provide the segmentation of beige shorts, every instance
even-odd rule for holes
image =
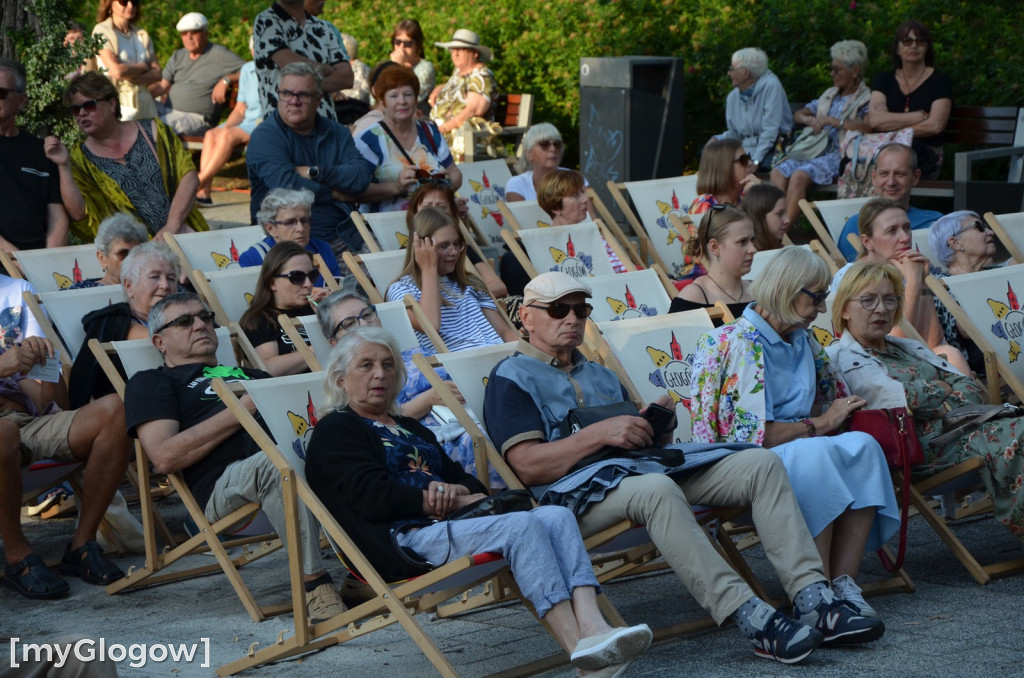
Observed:
[[[74,461],[69,442],[69,435],[73,420],[77,412],[73,410],[35,417],[25,413],[9,409],[0,411],[0,417],[13,421],[20,428],[21,446],[23,464],[27,466],[40,460],[49,459]]]

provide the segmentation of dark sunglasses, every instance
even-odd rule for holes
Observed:
[[[296,270],[283,274],[276,274],[274,278],[286,278],[294,285],[299,286],[303,285],[307,278],[312,285],[319,276],[318,269],[316,266],[310,272]]]
[[[77,116],[82,111],[89,113],[95,112],[100,101],[105,101],[108,99],[91,99],[79,104],[73,104],[68,106],[71,116]]]
[[[123,6],[127,6],[130,2],[136,6],[137,7],[141,4],[141,0],[117,0],[118,3]]]
[[[917,38],[905,37],[900,39],[900,43],[904,46],[910,47],[913,46],[923,46],[928,44],[929,40],[926,38]]]
[[[4,88],[5,87],[0,87],[0,100],[6,99],[9,93],[23,93],[24,90]]]
[[[975,220],[975,221],[963,228],[958,231],[957,235],[961,234],[972,229],[976,230],[980,233],[983,233],[991,228],[988,224],[980,220]]]
[[[332,336],[336,337],[340,329],[341,330],[349,331],[358,324],[369,324],[376,320],[378,316],[375,306],[369,305],[361,311],[358,315],[346,317],[339,321],[332,332]]]
[[[397,38],[393,38],[393,45],[398,46],[406,47],[407,48],[414,47],[417,43],[413,40],[404,40]]]
[[[422,169],[417,169],[415,173],[415,178],[418,185],[431,184],[429,183],[439,184],[445,186],[450,186],[450,181],[447,175],[440,173],[432,174],[426,170]]]
[[[537,142],[537,145],[541,147],[542,149],[547,150],[552,147],[556,149],[562,149],[564,145],[563,141],[559,139],[557,140],[548,139]]]
[[[828,291],[814,293],[804,288],[800,288],[800,292],[805,294],[810,297],[815,307],[825,304],[828,295]]]
[[[738,158],[735,158],[733,162],[740,163],[743,167],[747,167],[751,163],[752,159],[750,155],[745,153]]]
[[[215,316],[213,312],[206,310],[196,313],[184,314],[166,323],[155,331],[154,334],[158,334],[163,331],[171,327],[182,329],[190,328],[193,324],[195,318],[199,318],[204,324],[212,324]]]
[[[545,306],[541,306],[530,304],[529,307],[541,309],[545,310],[549,316],[554,319],[563,319],[567,317],[570,310],[573,311],[578,319],[585,319],[589,317],[594,309],[590,303],[567,304],[555,302]]]

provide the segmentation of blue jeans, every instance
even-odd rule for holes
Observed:
[[[516,582],[524,596],[533,604],[539,617],[543,618],[555,604],[570,599],[574,589],[583,586],[599,587],[572,511],[562,507],[544,506],[525,512],[450,522],[442,521],[418,530],[395,535],[397,543],[414,551],[425,560],[437,566],[461,556],[490,552],[499,553],[508,561]],[[448,536],[450,526],[451,544]]]

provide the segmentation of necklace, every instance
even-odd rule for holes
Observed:
[[[928,70],[927,65],[911,87],[909,79],[905,71],[901,67],[900,72],[902,74],[905,88],[905,107],[904,112],[910,112],[910,95],[924,80]]]
[[[741,280],[741,291],[739,296],[734,296],[727,291],[708,273],[707,276],[716,286],[721,291],[734,302],[739,302],[742,297],[744,293],[743,285]]]

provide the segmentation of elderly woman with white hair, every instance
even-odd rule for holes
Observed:
[[[100,278],[89,278],[74,283],[67,289],[79,289],[120,284],[120,274],[122,262],[133,248],[149,240],[149,232],[133,215],[126,213],[117,213],[105,219],[99,225],[94,243],[97,250],[96,255],[104,275]]]
[[[338,263],[329,243],[310,235],[311,221],[311,211],[315,198],[314,194],[306,189],[275,188],[268,193],[261,203],[256,215],[257,222],[261,225],[267,237],[250,247],[239,255],[238,262],[241,267],[261,266],[266,255],[275,244],[286,241],[296,242],[313,255],[319,254],[323,259],[331,274],[335,276],[341,275]],[[319,287],[324,284],[321,276],[314,284]]]
[[[556,169],[567,169],[561,166],[565,145],[559,130],[553,124],[544,122],[531,126],[524,135],[522,142],[523,154],[517,161],[516,166],[519,173],[506,183],[506,202],[512,202],[530,200],[537,200],[537,190],[546,175]]]
[[[755,300],[736,321],[701,337],[695,352],[692,413],[694,441],[713,443],[746,442],[770,448],[783,460],[803,515],[838,597],[849,602],[862,616],[878,616],[864,600],[855,580],[865,550],[877,550],[899,529],[899,512],[887,463],[881,447],[870,435],[860,432],[838,433],[845,420],[867,401],[851,393],[808,328],[825,305],[831,275],[824,260],[805,249],[790,246],[782,249],[755,280],[749,291]]]
[[[850,131],[869,131],[864,119],[867,114],[871,94],[864,82],[864,72],[868,57],[867,49],[861,41],[845,40],[835,43],[831,48],[831,74],[833,86],[824,91],[821,96],[793,115],[794,122],[806,125],[800,136],[787,148],[785,159],[772,169],[771,182],[786,192],[786,216],[791,223],[800,215],[799,201],[805,198],[809,188],[815,185],[831,184],[839,175],[841,137]]]
[[[113,393],[114,389],[93,356],[87,344],[93,337],[102,342],[149,338],[148,318],[150,310],[161,299],[177,291],[180,272],[179,259],[167,245],[159,241],[149,241],[131,249],[120,265],[121,282],[127,301],[110,304],[87,314],[82,319],[86,336],[76,355],[69,377],[69,400],[72,408],[78,408],[95,398]]]
[[[777,76],[768,69],[767,55],[759,48],[747,47],[733,53],[728,73],[734,88],[728,95],[726,103],[726,118],[727,130],[712,139],[739,139],[753,163],[754,171],[766,170],[778,137],[790,134],[793,128],[793,117],[786,93]]]
[[[499,553],[508,561],[519,589],[583,675],[616,676],[649,646],[653,634],[645,624],[613,629],[600,613],[596,596],[598,584],[572,512],[564,507],[547,506],[495,516],[446,520],[453,512],[485,496],[487,488],[444,453],[431,432],[417,421],[399,414],[396,397],[404,381],[403,361],[394,338],[382,329],[361,327],[343,336],[332,351],[323,382],[326,398],[307,449],[306,472],[310,487],[385,581],[398,581],[422,574],[458,558],[479,553]]]
[[[943,270],[932,270],[937,277],[967,274],[995,267],[996,244],[994,234],[989,225],[974,211],[962,210],[945,215],[931,225],[929,235],[930,246]],[[935,308],[943,331],[945,344],[959,350],[964,356],[971,370],[980,373],[984,371],[984,356],[975,343],[961,329],[957,321],[939,298],[934,297]]]

